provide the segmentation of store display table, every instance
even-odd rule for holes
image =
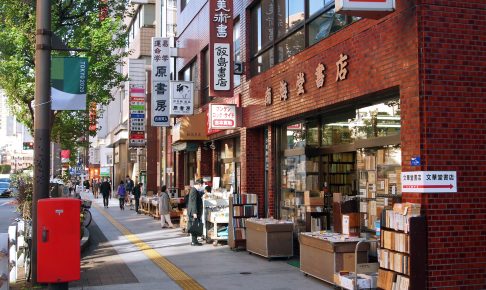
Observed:
[[[246,220],[246,248],[248,252],[257,254],[267,258],[284,257],[293,257],[293,222],[289,221],[284,221],[272,219],[266,219],[250,218]]]
[[[334,283],[334,274],[340,271],[344,271],[355,272],[355,252],[356,244],[363,239],[356,237],[351,237],[340,234],[327,232],[307,232],[299,234],[300,250],[300,270],[306,274],[310,275],[330,283]],[[367,263],[368,257],[369,243],[362,243],[358,249],[358,263]]]

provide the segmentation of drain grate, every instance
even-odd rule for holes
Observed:
[[[250,272],[240,272],[241,275],[249,275],[253,273]]]

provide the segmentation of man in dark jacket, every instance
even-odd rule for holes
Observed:
[[[135,212],[136,210],[137,214],[140,214],[139,209],[139,202],[141,195],[141,188],[143,184],[142,183],[138,183],[133,189],[133,193],[135,201]]]
[[[191,225],[197,221],[201,222],[202,212],[202,200],[200,192],[203,186],[203,179],[199,179],[195,181],[194,187],[191,187],[189,194],[187,209],[187,213],[189,220],[189,225]],[[191,246],[201,246],[202,244],[198,242],[197,238],[198,234],[200,235],[201,233],[195,233],[191,231],[192,241]]]
[[[100,186],[100,193],[102,194],[103,198],[104,207],[107,208],[108,208],[109,196],[110,198],[111,190],[111,186],[107,179],[104,179]]]

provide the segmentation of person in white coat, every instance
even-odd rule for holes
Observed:
[[[165,185],[161,187],[161,192],[159,198],[159,207],[161,223],[161,228],[174,228],[170,218],[170,208],[171,210],[170,201],[170,197],[168,193],[167,194],[167,189]],[[168,226],[164,225],[167,223]]]

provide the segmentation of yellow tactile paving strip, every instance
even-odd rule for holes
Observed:
[[[105,211],[101,209],[98,205],[94,205],[100,213],[106,217],[130,242],[136,246],[152,261],[172,279],[176,283],[182,288],[191,290],[204,289],[199,283],[186,273],[161,255],[147,244],[138,238],[135,234],[131,233],[128,229],[121,224]]]

